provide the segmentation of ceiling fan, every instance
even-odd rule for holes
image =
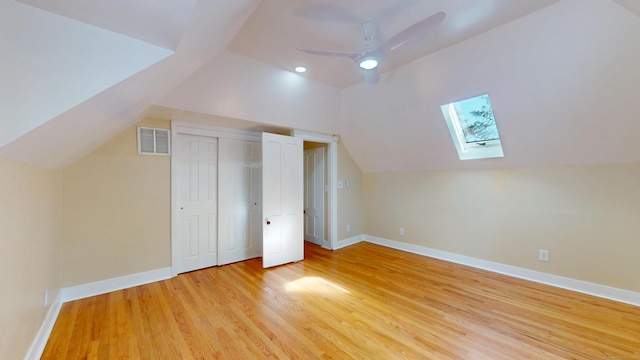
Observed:
[[[361,29],[362,37],[365,41],[365,46],[363,50],[351,52],[314,49],[297,47],[296,50],[316,55],[352,58],[364,72],[366,84],[376,84],[379,80],[379,70],[378,66],[388,53],[414,39],[426,35],[442,23],[446,15],[445,11],[440,11],[410,26],[380,44],[377,38],[378,32],[378,28],[375,23],[368,21],[361,23]]]

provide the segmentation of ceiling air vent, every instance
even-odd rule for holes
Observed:
[[[151,155],[170,155],[170,135],[168,129],[160,129],[154,128],[138,127],[138,154]]]

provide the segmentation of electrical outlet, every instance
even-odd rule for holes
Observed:
[[[49,298],[48,289],[45,289],[44,292],[43,303],[43,307],[47,307],[49,303]]]
[[[548,262],[549,260],[549,251],[547,250],[540,249],[539,252],[539,260],[541,261]]]
[[[404,236],[405,235],[405,231],[404,227],[400,227],[399,232],[401,236]]]
[[[350,232],[351,230],[351,225],[349,224],[347,224],[346,229],[347,232]]]

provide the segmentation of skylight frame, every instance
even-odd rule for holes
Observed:
[[[441,110],[447,124],[451,136],[459,156],[460,160],[466,160],[504,157],[499,133],[493,112],[493,107],[488,94],[484,94],[460,100],[447,104],[441,106]],[[489,104],[498,139],[494,140],[482,140],[469,142],[465,136],[462,124],[457,114],[456,104],[469,100],[486,97]]]

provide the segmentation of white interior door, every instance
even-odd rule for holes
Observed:
[[[178,167],[177,182],[177,202],[178,206],[177,239],[178,245],[177,272],[181,273],[217,265],[217,192],[218,146],[217,139],[211,137],[179,134],[177,153],[173,155]]]
[[[218,264],[222,265],[262,256],[261,202],[260,193],[261,148],[259,142],[253,141],[219,138],[219,213]]]
[[[305,240],[314,243],[318,245],[322,245],[324,238],[324,181],[325,177],[324,173],[325,163],[323,146],[318,148],[304,150],[304,179],[305,183],[304,198],[304,226]]]
[[[263,166],[262,189],[262,209],[263,219],[262,223],[263,235],[263,267],[270,267],[302,260],[304,256],[303,203],[304,186],[303,181],[303,139],[274,134],[262,133],[262,160]]]

